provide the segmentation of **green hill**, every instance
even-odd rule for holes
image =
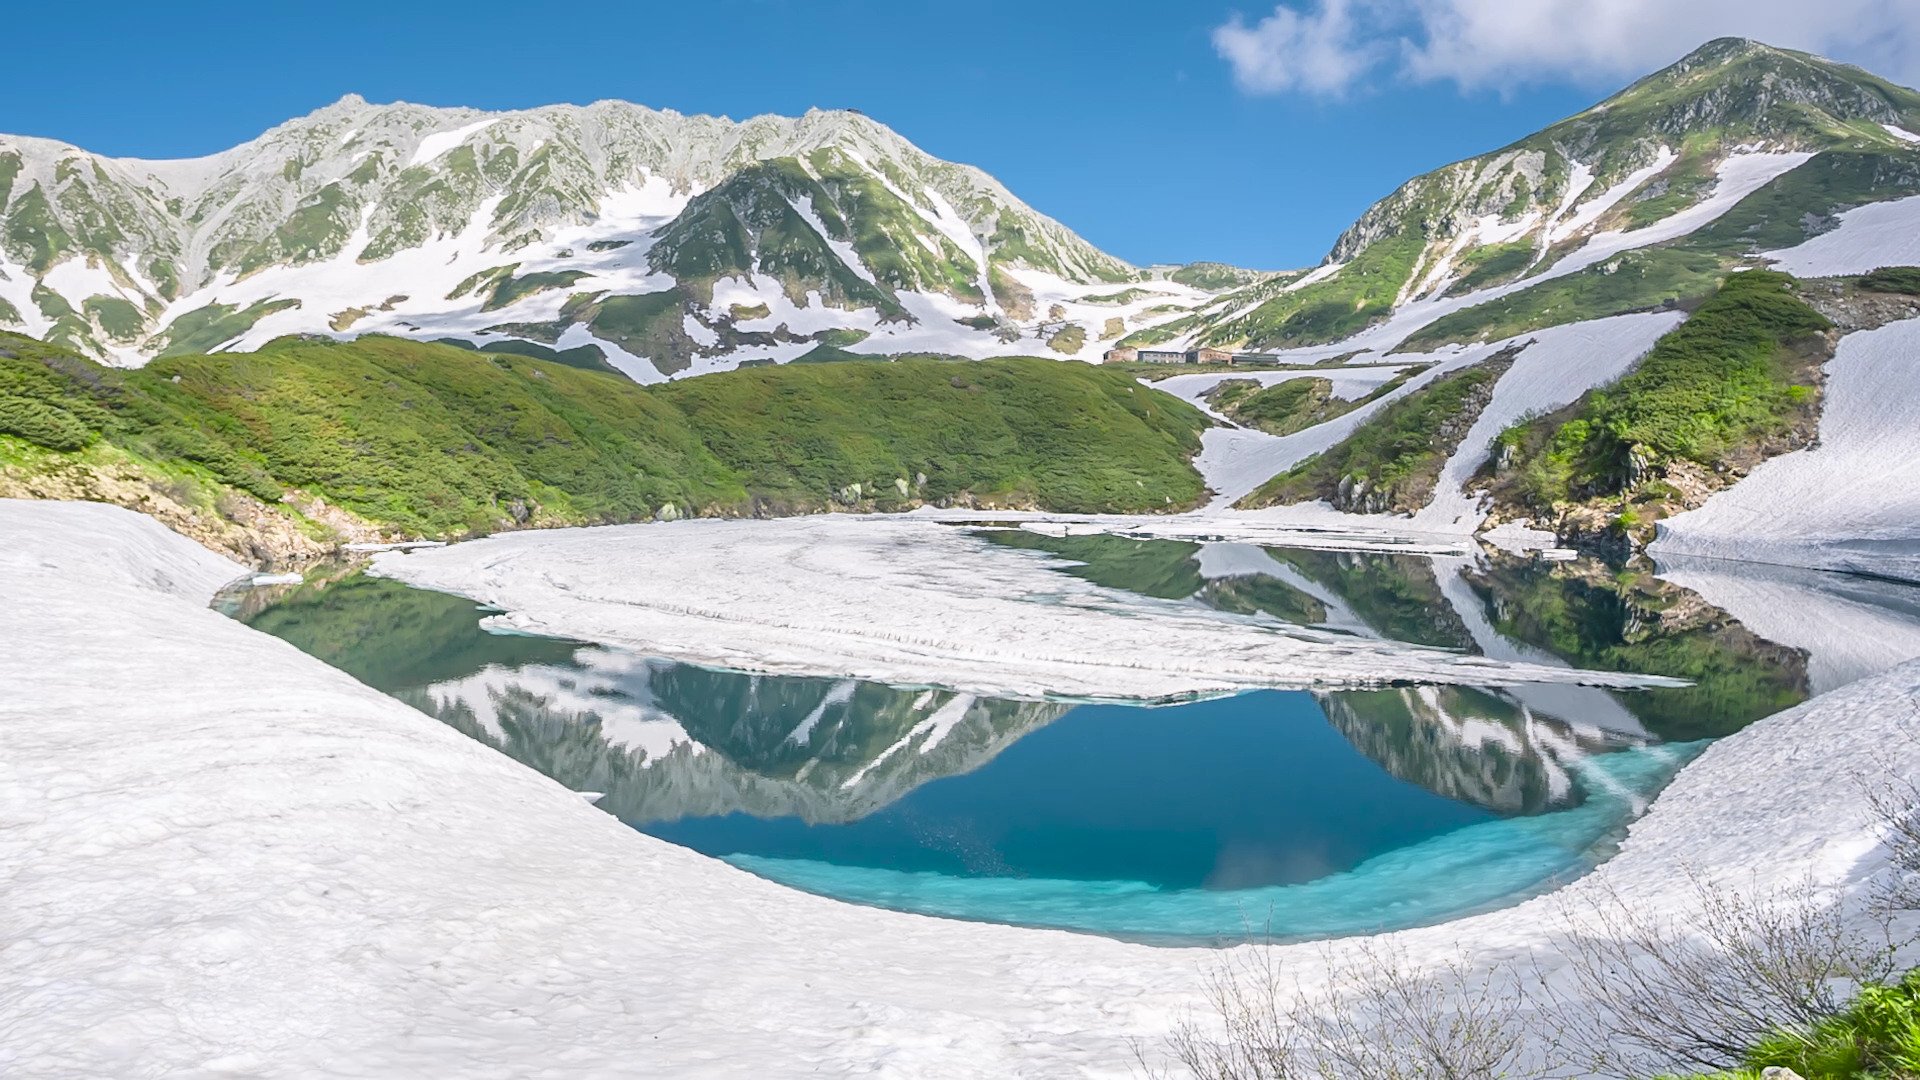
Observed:
[[[140,370],[115,370],[33,338],[0,335],[0,492],[170,502],[194,516],[234,520],[264,511],[297,518],[310,536],[328,531],[314,507],[344,510],[364,526],[415,534],[455,537],[520,525],[623,522],[661,517],[786,513],[825,509],[897,510],[927,503],[1097,511],[1161,510],[1193,506],[1204,487],[1190,464],[1205,418],[1192,407],[1113,372],[1074,363],[1020,357],[965,365],[931,360],[767,368],[717,374],[654,387],[536,357],[369,336],[350,342],[284,338],[257,352],[168,357]]]

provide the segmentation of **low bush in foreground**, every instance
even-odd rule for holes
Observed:
[[[1866,985],[1842,1012],[1813,1024],[1810,1028],[1783,1028],[1763,1039],[1747,1053],[1743,1069],[1699,1075],[1697,1080],[1756,1080],[1770,1067],[1788,1068],[1806,1080],[1888,1080],[1920,1076],[1920,970],[1914,970],[1893,985]]]

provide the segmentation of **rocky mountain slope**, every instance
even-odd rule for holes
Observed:
[[[286,333],[382,332],[592,348],[637,379],[796,357],[818,347],[977,355],[1020,350],[1083,355],[1145,321],[1162,320],[1252,275],[1217,267],[1138,269],[1097,250],[977,169],[937,160],[856,111],[733,120],[662,112],[614,101],[503,113],[368,103],[353,95],[213,157],[176,161],[111,160],[53,140],[0,136],[0,324],[125,365],[173,354],[252,346]]]
[[[1340,237],[1320,267],[1303,276],[1270,278],[1223,295],[1201,311],[1147,331],[1138,338],[1266,350],[1328,345],[1401,323],[1389,343],[1428,348],[1675,303],[1706,293],[1723,272],[1757,252],[1793,246],[1837,226],[1840,211],[1920,191],[1920,94],[1847,65],[1742,39],[1721,38],[1587,110],[1502,149],[1415,177],[1369,209]]]

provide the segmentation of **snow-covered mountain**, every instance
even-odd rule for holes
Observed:
[[[1505,148],[1416,177],[1364,213],[1311,273],[1257,274],[1212,264],[1138,269],[1099,251],[977,169],[937,160],[857,111],[731,121],[612,102],[495,113],[345,99],[216,156],[184,161],[110,160],[52,140],[0,136],[0,324],[128,365],[168,353],[252,347],[282,333],[384,333],[577,350],[643,379],[797,358],[815,350],[979,356],[1019,351],[1095,360],[1111,342],[1267,349],[1336,345],[1418,311],[1425,323],[1525,291],[1507,306],[1552,306],[1528,287],[1595,267],[1625,272],[1607,305],[1561,305],[1551,324],[1679,301],[1733,261],[1831,229],[1844,209],[1920,191],[1920,95],[1845,65],[1744,40],[1723,38],[1586,111]],[[1473,340],[1480,326],[1444,325],[1434,340]],[[1693,236],[1739,203],[1738,220]]]
[[[353,95],[213,157],[179,161],[111,160],[53,140],[0,136],[0,324],[130,365],[167,353],[251,347],[283,333],[454,335],[479,343],[510,338],[566,349],[590,344],[636,378],[795,358],[818,347],[973,355],[1022,350],[1093,357],[1102,341],[1177,315],[1248,276],[1211,268],[1140,270],[1103,253],[1023,203],[981,170],[937,160],[856,111],[733,120],[663,112],[614,101],[501,113],[368,103]]]
[[[1734,260],[1768,249],[1787,248],[1835,227],[1843,210],[1920,191],[1920,94],[1848,65],[1743,39],[1711,41],[1675,64],[1640,80],[1604,102],[1502,149],[1415,177],[1367,210],[1337,241],[1321,265],[1305,276],[1275,276],[1223,295],[1204,310],[1132,335],[1133,344],[1169,342],[1267,350],[1333,344],[1377,328],[1401,312],[1429,311],[1428,321],[1594,265],[1628,274],[1614,283],[1612,310],[1563,306],[1559,322],[1632,310],[1679,298]],[[1739,205],[1737,220],[1692,236]],[[1618,262],[1613,257],[1658,246],[1668,249]],[[1693,241],[1677,252],[1671,242],[1691,235]]]

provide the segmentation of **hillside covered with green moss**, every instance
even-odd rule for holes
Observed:
[[[238,503],[302,519],[307,535],[327,532],[319,506],[373,528],[418,535],[460,536],[523,525],[606,523],[686,516],[794,513],[834,508],[887,511],[927,504],[1120,512],[1183,509],[1199,501],[1204,486],[1191,465],[1206,418],[1188,404],[1100,368],[1028,357],[963,364],[928,360],[747,369],[652,387],[540,358],[372,336],[349,342],[284,338],[257,352],[166,357],[140,370],[113,369],[32,338],[0,334],[0,488],[4,493],[174,502],[191,516],[239,518]]]

